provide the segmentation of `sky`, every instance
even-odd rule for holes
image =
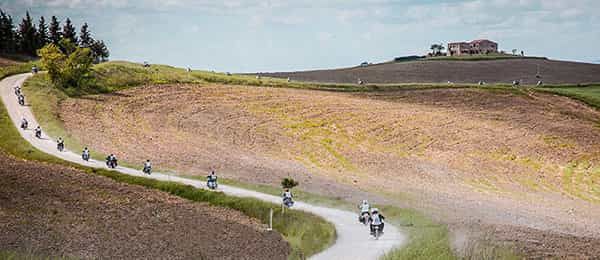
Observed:
[[[285,71],[354,66],[362,62],[381,62],[408,55],[424,55],[432,44],[485,38],[498,42],[500,49],[509,52],[513,49],[523,50],[526,55],[544,56],[557,59],[600,63],[600,0],[355,0],[223,0],[219,1],[197,0],[0,0],[0,8],[20,19],[28,10],[34,17],[55,15],[64,21],[69,16],[78,28],[83,22],[88,22],[95,37],[106,41],[111,53],[111,60],[146,61],[196,69],[235,72]]]

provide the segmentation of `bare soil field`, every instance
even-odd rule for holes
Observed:
[[[356,83],[359,78],[367,83],[379,84],[398,83],[446,83],[450,81],[456,83],[468,83],[473,84],[478,82],[511,84],[515,80],[520,80],[525,84],[536,84],[540,79],[546,84],[569,84],[600,83],[600,65],[594,64],[572,62],[541,59],[503,59],[499,60],[469,61],[420,61],[376,64],[365,67],[360,67],[325,70],[267,73],[262,74],[269,77],[290,78],[296,81],[302,81],[336,83]],[[541,78],[537,79],[538,68]]]
[[[139,187],[117,183],[107,178],[92,175],[65,167],[18,160],[0,153],[0,230],[0,249],[28,254],[88,259],[106,258],[111,259],[286,259],[290,248],[278,233],[265,231],[264,226],[238,212],[201,203],[194,203],[163,193]]]
[[[300,180],[304,189],[326,195],[359,200],[367,192],[385,197],[394,203],[429,210],[448,222],[457,235],[464,227],[505,227],[506,236],[495,236],[505,242],[518,243],[523,252],[533,255],[590,257],[599,253],[587,245],[600,245],[600,206],[600,125],[600,113],[578,102],[560,96],[514,91],[490,91],[474,89],[412,90],[352,94],[302,90],[212,85],[163,85],[131,89],[110,95],[71,99],[62,104],[60,115],[68,131],[80,141],[103,153],[115,153],[126,161],[141,162],[150,157],[158,167],[193,175],[204,175],[213,167],[222,176],[247,182],[276,184],[284,177],[291,176]],[[540,235],[549,241],[541,246],[524,238]],[[569,254],[574,242],[581,247],[579,255]]]

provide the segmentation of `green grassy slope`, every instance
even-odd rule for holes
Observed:
[[[600,85],[592,85],[588,86],[566,86],[544,87],[536,90],[569,97],[583,102],[595,108],[600,109]]]

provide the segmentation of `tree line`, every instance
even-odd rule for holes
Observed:
[[[53,44],[61,49],[65,52],[74,45],[77,47],[89,49],[90,54],[96,63],[107,61],[109,56],[109,51],[104,41],[94,39],[87,23],[84,23],[81,27],[78,34],[76,28],[68,17],[61,27],[61,23],[56,16],[52,16],[49,25],[42,15],[36,24],[28,12],[19,25],[15,26],[12,16],[0,9],[0,54],[19,54],[34,57],[38,56],[38,50],[49,44]]]

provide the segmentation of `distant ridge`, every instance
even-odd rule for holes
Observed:
[[[412,61],[389,62],[356,67],[335,69],[291,72],[264,73],[264,76],[287,78],[296,81],[321,82],[328,83],[357,83],[359,79],[366,84],[422,83],[445,83],[449,82],[475,84],[481,81],[488,83],[510,84],[515,80],[519,80],[524,84],[534,85],[540,80],[545,84],[577,84],[600,83],[600,64],[552,60],[541,58],[532,58],[518,59],[479,60],[435,60],[431,59]]]

